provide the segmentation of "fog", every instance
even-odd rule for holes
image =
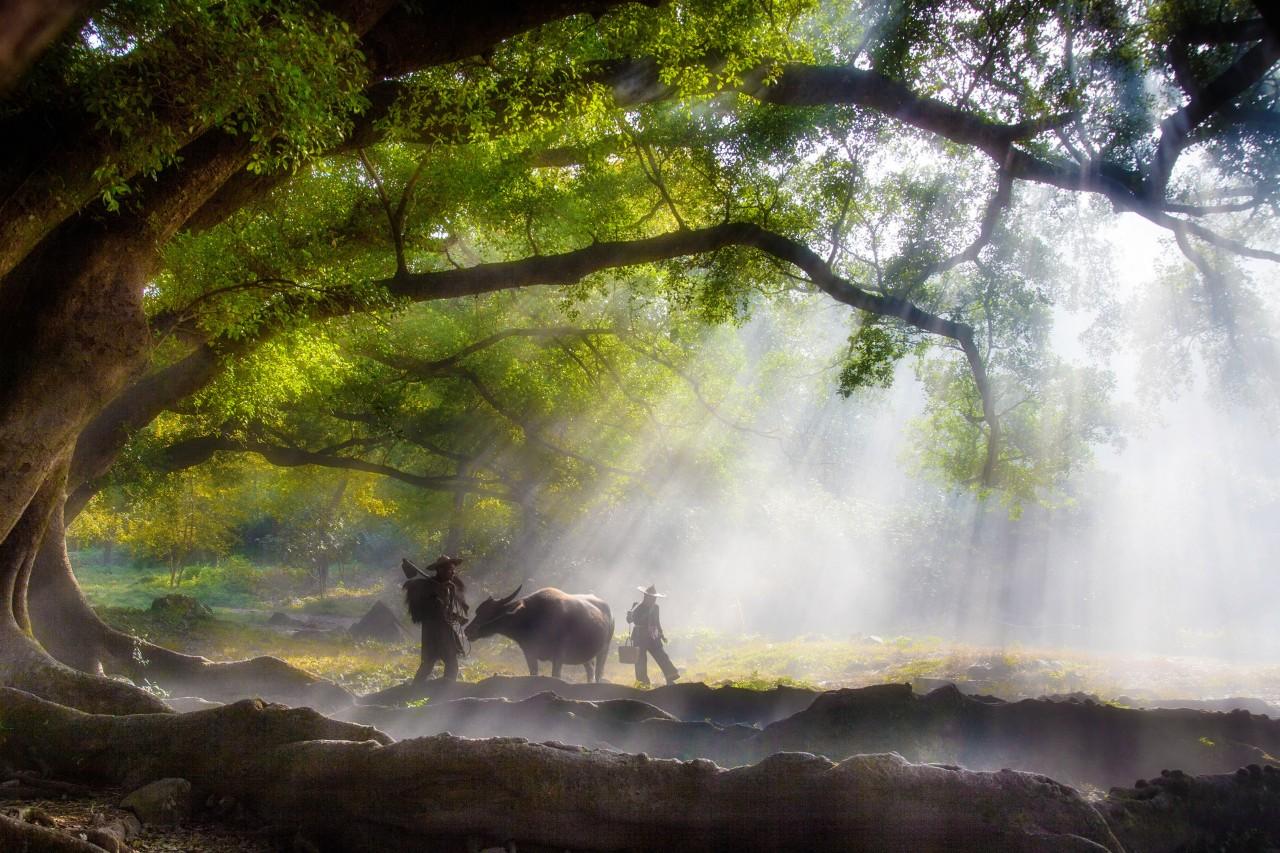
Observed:
[[[640,597],[634,587],[655,583],[668,597],[661,603],[669,631],[700,627],[774,637],[926,635],[999,646],[1016,644],[1254,659],[1280,650],[1275,617],[1280,475],[1273,420],[1264,407],[1225,395],[1196,355],[1188,379],[1175,395],[1151,393],[1168,379],[1140,331],[1104,357],[1114,373],[1122,446],[1096,446],[1093,461],[1064,481],[1050,508],[1024,502],[1019,513],[993,495],[985,501],[922,470],[913,436],[926,395],[911,363],[900,365],[892,389],[861,392],[846,400],[835,394],[833,365],[849,333],[849,313],[817,300],[784,319],[766,307],[741,328],[714,332],[737,337],[741,366],[715,418],[708,412],[670,448],[671,435],[645,437],[660,456],[650,483],[555,535],[549,553],[529,565],[511,566],[506,575],[536,586],[588,587],[621,608]],[[1137,299],[1170,249],[1151,231],[1124,218],[1107,235],[1119,252],[1120,302]],[[1053,344],[1065,358],[1082,363],[1098,358],[1084,344],[1097,315],[1076,305],[1058,310]],[[800,347],[812,369],[771,374],[761,365],[781,348]],[[712,465],[705,459],[708,446],[720,448]]]

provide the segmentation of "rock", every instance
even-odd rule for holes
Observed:
[[[194,597],[182,594],[171,594],[154,599],[150,607],[152,613],[177,620],[190,621],[209,619],[213,618],[213,613],[209,608]]]
[[[976,688],[974,684],[967,682],[956,682],[949,679],[926,677],[917,677],[912,680],[911,687],[917,694],[926,694],[942,688],[955,688],[964,693],[970,693],[975,692]]]
[[[411,639],[409,632],[388,606],[381,601],[377,601],[364,616],[348,629],[350,634],[355,640],[369,640],[386,643],[404,643]]]
[[[133,812],[143,824],[178,825],[191,816],[192,810],[192,787],[189,781],[179,778],[164,778],[156,781],[134,791],[122,800],[121,807]]]
[[[272,614],[267,621],[267,624],[278,627],[291,628],[312,628],[317,627],[312,623],[278,611]]]
[[[141,822],[133,815],[128,815],[123,818],[89,828],[85,832],[86,840],[96,845],[109,853],[129,853],[133,849],[130,845],[131,840],[141,833]]]

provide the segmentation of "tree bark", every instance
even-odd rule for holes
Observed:
[[[30,604],[35,635],[54,658],[82,672],[124,675],[138,683],[150,682],[174,696],[193,696],[224,702],[255,696],[290,705],[303,705],[328,710],[350,705],[353,697],[344,688],[268,655],[241,661],[219,662],[170,650],[111,627],[92,609],[74,576],[66,550],[62,511],[55,510],[37,556],[30,589]]]
[[[22,853],[104,853],[103,848],[91,843],[51,829],[35,825],[0,814],[0,849],[18,851]]]
[[[0,546],[0,684],[11,686],[71,707],[107,713],[164,712],[167,707],[156,698],[131,686],[74,670],[51,657],[31,636],[26,613],[27,577],[50,518],[62,499],[66,468],[65,458],[42,486]]]
[[[27,68],[77,17],[80,13],[91,5],[87,0],[0,0],[0,91],[7,89],[20,78]]]
[[[130,787],[175,774],[189,780],[198,793],[230,794],[254,812],[279,824],[300,827],[325,850],[419,849],[428,843],[459,850],[463,843],[535,845],[582,850],[668,850],[675,838],[683,850],[839,849],[868,851],[960,849],[1122,851],[1100,814],[1074,790],[1037,775],[1007,771],[983,773],[908,763],[898,755],[860,756],[838,764],[807,754],[778,754],[752,766],[724,770],[707,761],[654,761],[644,756],[504,739],[474,741],[445,735],[390,744],[376,730],[330,721],[309,711],[276,709],[252,701],[184,715],[95,716],[61,708],[15,691],[0,689],[8,737],[0,743],[0,758],[17,764],[39,762],[51,773]]]

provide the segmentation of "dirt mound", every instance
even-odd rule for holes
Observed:
[[[385,603],[377,600],[367,613],[348,629],[350,636],[354,639],[360,641],[368,640],[385,643],[404,643],[410,640],[411,636],[403,624]]]

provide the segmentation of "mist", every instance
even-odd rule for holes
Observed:
[[[651,582],[669,596],[661,603],[669,633],[700,628],[770,638],[927,636],[1000,648],[1016,645],[1139,654],[1202,655],[1245,662],[1280,650],[1275,612],[1280,468],[1273,420],[1264,406],[1225,394],[1197,355],[1187,379],[1176,391],[1153,394],[1151,371],[1165,367],[1151,357],[1152,342],[1137,335],[1105,356],[1116,381],[1113,399],[1121,442],[1093,447],[1093,459],[1061,482],[1045,506],[1029,500],[1017,506],[952,485],[922,467],[914,431],[925,406],[925,390],[909,360],[899,366],[891,389],[860,391],[847,400],[836,394],[833,365],[850,333],[848,314],[818,301],[785,320],[766,306],[741,328],[715,332],[737,336],[742,358],[730,392],[648,470],[657,472],[639,487],[556,534],[546,556],[505,573],[532,589],[545,584],[589,589],[623,609]],[[1106,236],[1122,247],[1116,299],[1133,300],[1150,283],[1166,246],[1132,221],[1122,220]],[[1093,358],[1084,343],[1098,316],[1077,307],[1056,309],[1054,343],[1065,358],[1082,364]],[[792,369],[775,376],[760,367],[772,353],[801,345],[808,350]],[[644,436],[653,449],[672,439],[666,434]],[[707,446],[718,448],[714,466],[705,460]]]

